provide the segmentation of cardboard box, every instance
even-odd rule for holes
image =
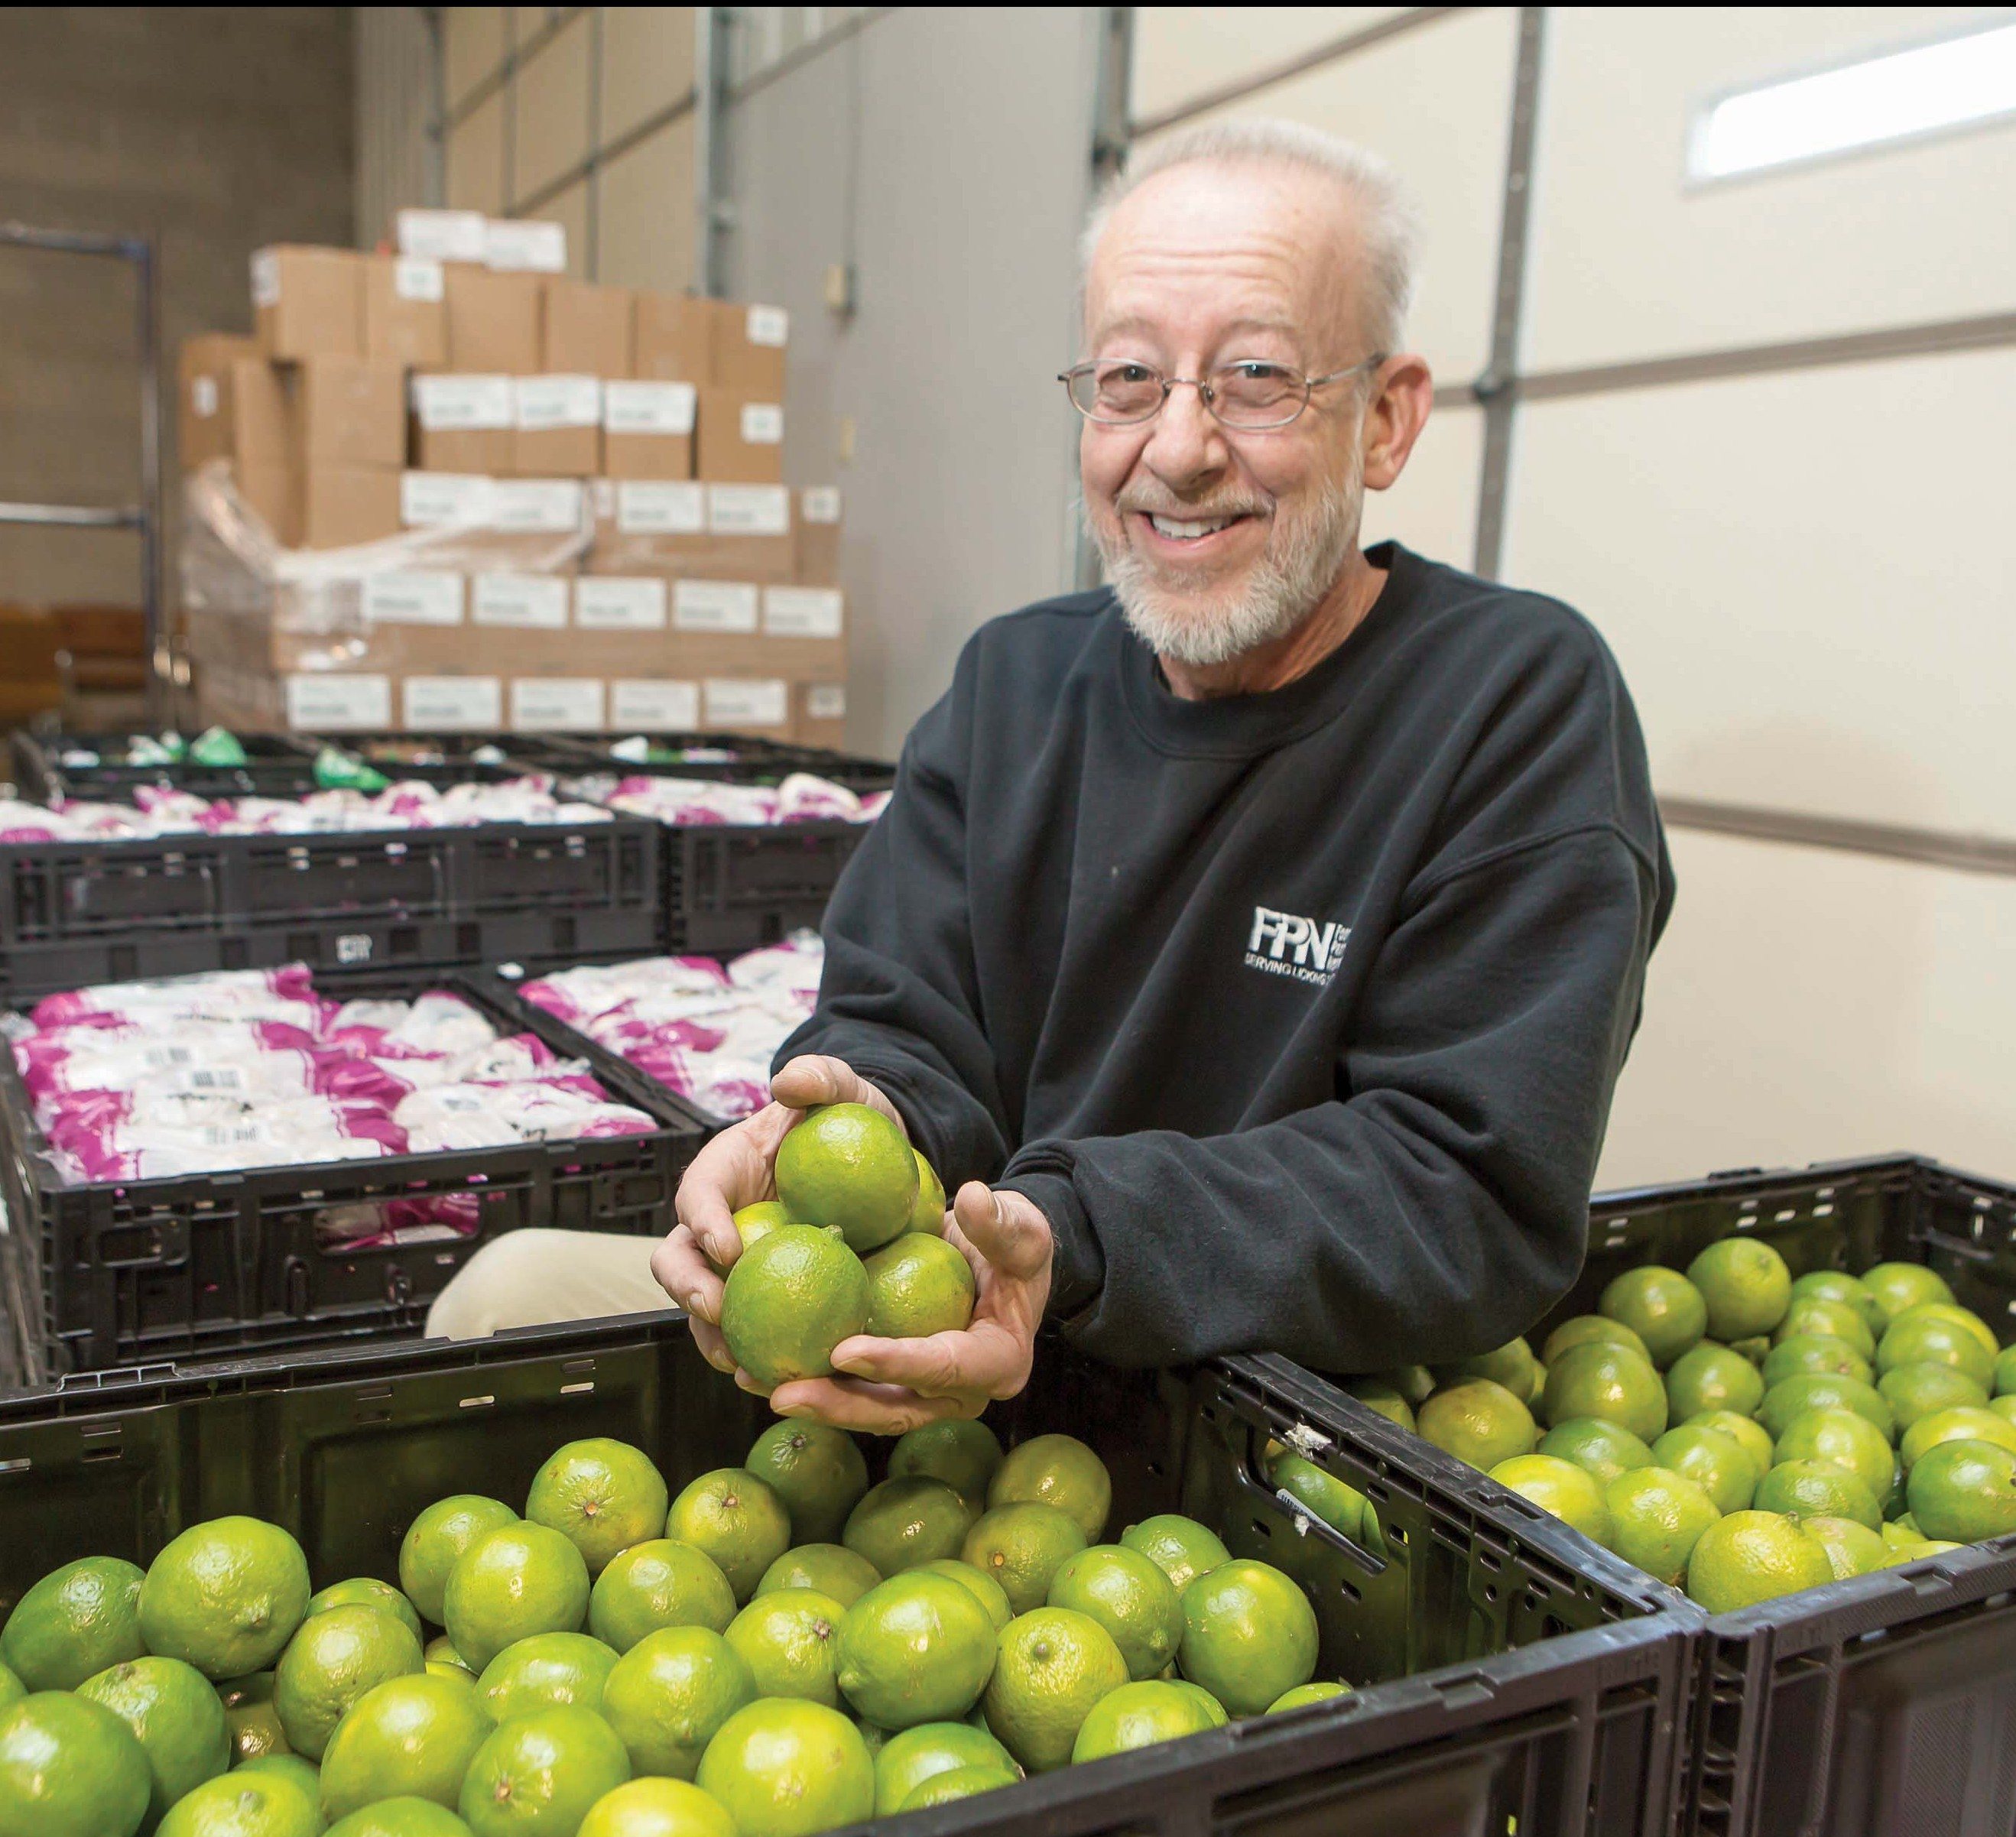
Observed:
[[[293,546],[311,549],[342,548],[383,540],[400,534],[400,473],[396,470],[309,463],[301,471],[299,497],[299,522]]]
[[[517,416],[515,379],[505,374],[444,374],[416,376],[411,383],[415,425],[415,463],[420,470],[485,475],[509,474],[514,470]]]
[[[601,468],[602,384],[592,373],[531,376],[518,379],[515,388],[515,423],[510,471],[522,477],[592,477]]]
[[[767,585],[792,580],[796,563],[789,492],[783,486],[604,480],[596,481],[589,493],[594,534],[584,571],[595,575],[662,571],[671,576],[739,579]]]
[[[406,407],[404,368],[400,363],[358,357],[316,356],[304,358],[288,372],[290,405],[293,423],[294,450],[308,466],[401,469],[406,456]]]
[[[567,265],[565,225],[553,221],[486,218],[484,228],[484,262],[493,270],[553,274],[564,273]]]
[[[482,212],[466,210],[402,208],[396,214],[397,245],[399,254],[442,262],[481,263],[484,257],[487,222]]]
[[[52,690],[51,703],[59,697],[57,653],[61,647],[56,619],[44,608],[0,603],[0,682],[23,685],[38,693],[45,684]]]
[[[301,482],[298,470],[292,462],[234,461],[232,468],[235,487],[247,506],[265,526],[276,543],[286,548],[297,547],[301,514]]]
[[[366,357],[418,368],[439,369],[447,362],[448,331],[445,269],[438,260],[411,256],[373,255],[364,258],[362,279],[363,350]]]
[[[696,470],[698,477],[712,483],[777,484],[782,481],[784,412],[779,398],[760,399],[740,389],[709,387],[698,391]]]
[[[758,304],[744,305],[716,301],[710,317],[710,380],[715,386],[742,390],[754,398],[781,402],[784,397],[788,313],[782,308]]]
[[[684,381],[699,385],[711,381],[713,302],[689,296],[640,292],[635,295],[632,375],[639,379]]]
[[[791,737],[795,744],[846,751],[846,686],[844,681],[799,683],[793,686],[794,719]]]
[[[697,391],[692,384],[660,380],[614,380],[605,385],[603,393],[603,474],[610,479],[684,481],[693,476],[693,434],[697,414]]]
[[[629,377],[632,375],[634,301],[629,290],[560,277],[548,277],[544,283],[542,349],[544,369],[550,373],[583,373],[604,380]]]
[[[297,245],[278,245],[261,249],[250,259],[256,337],[265,355],[279,361],[293,361],[314,355],[361,355],[362,352],[362,256],[351,250]]]
[[[542,281],[536,272],[500,272],[456,264],[444,268],[448,334],[447,363],[453,372],[519,376],[538,373],[542,369]]]
[[[217,333],[191,339],[183,344],[178,356],[177,436],[181,465],[191,470],[215,458],[277,466],[286,463],[289,448],[287,402],[280,374],[261,352],[256,340]]]
[[[837,585],[840,583],[840,556],[842,502],[839,487],[831,485],[807,487],[797,494],[795,525],[796,578],[804,584]]]

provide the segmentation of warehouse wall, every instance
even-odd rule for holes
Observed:
[[[283,239],[347,243],[352,231],[351,8],[197,9],[14,7],[0,9],[0,215],[42,227],[147,233],[157,240],[161,272],[161,350],[170,357],[182,338],[203,330],[249,329],[248,256],[260,244]],[[139,492],[139,371],[135,355],[135,293],[130,268],[106,260],[0,250],[0,498],[127,503]],[[0,529],[0,599],[41,603],[85,600],[137,606],[139,542],[128,535]]]

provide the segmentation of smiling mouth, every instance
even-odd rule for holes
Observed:
[[[1160,543],[1192,547],[1211,546],[1212,539],[1251,520],[1251,513],[1244,511],[1201,517],[1173,516],[1156,512],[1136,511],[1131,513]]]

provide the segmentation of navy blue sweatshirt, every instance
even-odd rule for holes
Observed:
[[[1106,591],[1060,597],[988,623],[966,645],[949,690],[909,737],[893,799],[846,870],[829,909],[819,1007],[779,1052],[835,1054],[885,1090],[949,1188],[975,1176],[1026,1194],[1051,1220],[1057,1242],[1051,1319],[1089,1353],[1129,1367],[1262,1349],[1338,1374],[1455,1359],[1499,1345],[1535,1320],[1571,1284],[1583,1257],[1587,1202],[1614,1086],[1637,1021],[1646,962],[1670,909],[1673,884],[1635,712],[1611,653],[1584,619],[1560,603],[1480,580],[1388,544],[1370,553],[1390,573],[1373,610],[1336,652],[1280,690],[1198,702],[1176,697]]]

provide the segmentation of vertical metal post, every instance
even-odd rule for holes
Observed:
[[[1088,210],[1103,186],[1122,169],[1131,142],[1130,98],[1135,8],[1118,6],[1096,9],[1094,88],[1092,105],[1092,134],[1086,199]],[[1081,591],[1099,585],[1103,572],[1097,551],[1085,529],[1079,507],[1078,491],[1073,490],[1067,511],[1067,542],[1072,546],[1074,585]],[[1071,474],[1076,475],[1080,430],[1072,420]]]
[[[601,180],[602,119],[605,9],[599,5],[589,8],[589,61],[586,108],[589,159],[585,186],[583,272],[590,282],[599,280],[599,222]]]
[[[1474,572],[1487,578],[1496,578],[1502,560],[1517,386],[1520,331],[1525,285],[1532,171],[1537,133],[1539,92],[1546,8],[1521,7],[1489,356],[1485,370],[1474,386],[1484,415],[1484,448],[1474,560]]]
[[[727,168],[725,127],[730,88],[729,34],[733,23],[730,9],[695,9],[696,193],[695,290],[704,297],[721,297],[726,286],[725,239],[733,222]]]
[[[165,715],[174,690],[172,646],[162,615],[163,501],[161,491],[158,276],[154,247],[150,239],[134,239],[130,246],[137,281],[136,330],[140,375],[142,596],[144,639],[149,665],[148,698],[150,717],[157,722]]]
[[[427,149],[423,184],[423,203],[433,207],[445,204],[448,140],[444,16],[441,7],[421,9],[427,29],[429,48],[428,90],[430,109],[426,128]]]

